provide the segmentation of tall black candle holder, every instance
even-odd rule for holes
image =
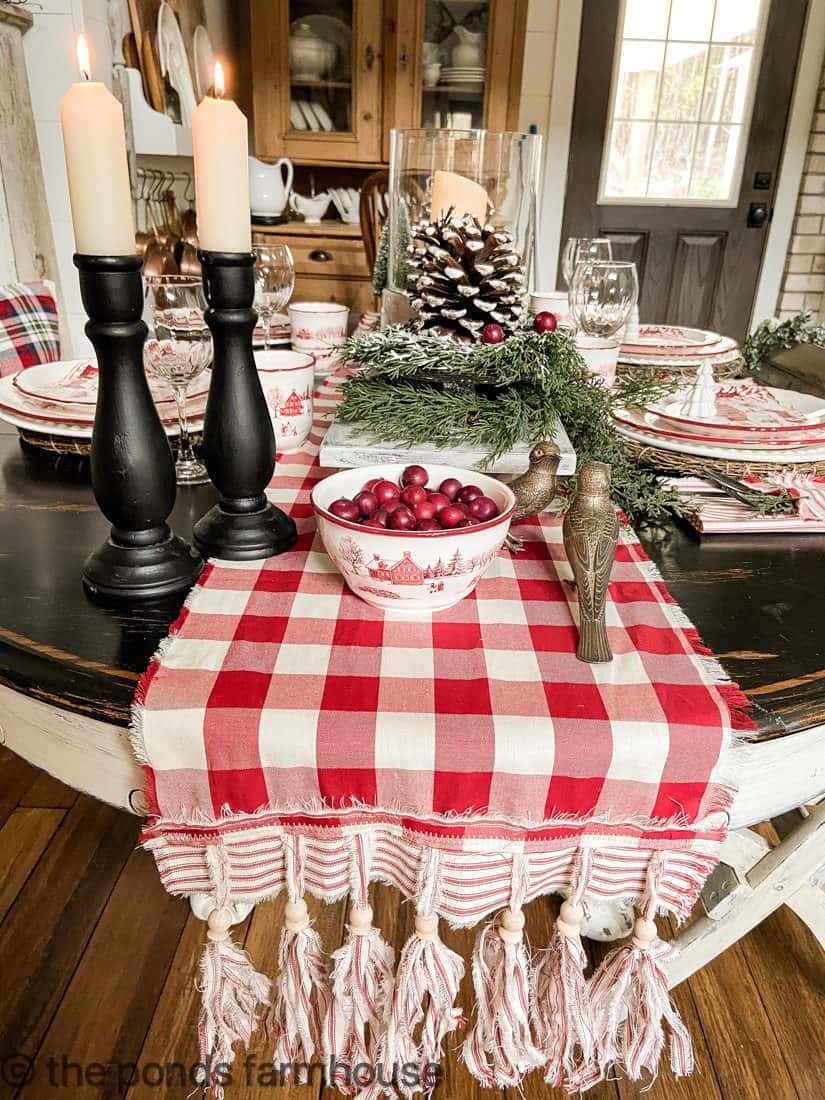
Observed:
[[[265,558],[283,552],[294,544],[298,534],[293,520],[267,500],[264,491],[274,472],[276,447],[273,427],[254,361],[251,338],[257,319],[252,307],[254,296],[254,254],[246,253],[199,252],[208,308],[205,319],[213,335],[214,353],[212,375],[203,428],[203,456],[209,475],[219,494],[219,502],[194,525],[194,543],[205,556],[242,560]]]
[[[83,304],[89,319],[85,330],[96,351],[98,364],[98,393],[91,448],[91,480],[97,503],[112,526],[108,540],[88,557],[83,568],[83,581],[90,595],[108,600],[134,602],[160,599],[190,587],[204,566],[198,553],[171,532],[166,520],[174,505],[176,492],[174,461],[145,377],[142,351],[148,328],[141,319],[143,300],[140,256],[75,256]]]

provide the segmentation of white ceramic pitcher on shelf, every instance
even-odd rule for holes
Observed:
[[[265,163],[250,155],[249,160],[250,206],[252,215],[269,217],[281,215],[287,206],[292,187],[293,175],[293,166],[289,158],[281,158],[273,164]]]
[[[486,39],[483,31],[472,32],[462,25],[457,25],[452,29],[459,41],[457,45],[452,48],[451,55],[452,65],[457,68],[473,68],[484,67],[486,60]]]

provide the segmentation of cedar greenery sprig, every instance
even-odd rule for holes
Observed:
[[[801,343],[809,343],[825,347],[825,324],[814,323],[812,311],[805,311],[783,321],[772,318],[762,321],[744,342],[742,350],[744,359],[751,371],[756,371],[768,358],[770,354],[779,350],[791,348]]]
[[[587,371],[571,336],[563,333],[543,334],[521,329],[499,345],[462,344],[439,337],[422,335],[407,327],[393,327],[349,342],[348,359],[359,364],[359,372],[344,383],[340,419],[360,422],[374,440],[393,440],[409,445],[427,441],[444,448],[467,444],[490,448],[486,466],[521,441],[532,443],[552,436],[557,421],[561,419],[581,461],[595,459],[612,464],[613,497],[633,521],[657,520],[669,511],[681,513],[684,507],[674,491],[666,489],[654,473],[630,459],[610,417],[613,406],[650,401],[672,390],[675,385],[652,374],[641,374],[611,394]]]

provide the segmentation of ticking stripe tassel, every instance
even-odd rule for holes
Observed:
[[[334,969],[331,1001],[326,1019],[324,1061],[334,1067],[333,1082],[343,1095],[355,1095],[360,1087],[352,1081],[352,1068],[360,1064],[375,1066],[378,1060],[377,1045],[388,1026],[392,995],[394,952],[372,924],[372,908],[367,907],[351,909],[347,942],[333,954]]]
[[[332,996],[327,1016],[324,1037],[324,1059],[332,1068],[333,1082],[344,1095],[356,1095],[361,1087],[353,1078],[353,1068],[359,1065],[377,1066],[378,1043],[387,1030],[392,1002],[394,953],[372,922],[374,913],[368,903],[372,842],[367,833],[357,833],[351,839],[349,851],[349,868],[351,903],[346,943],[333,954],[334,966]]]
[[[363,1094],[362,1100],[374,1100],[379,1096],[394,1097],[399,1092],[408,1097],[422,1091],[429,1094],[438,1082],[426,1080],[411,1084],[403,1070],[405,1066],[413,1066],[422,1074],[428,1064],[440,1064],[445,1037],[464,1024],[462,1010],[455,1005],[464,971],[463,959],[446,946],[438,935],[438,918],[435,912],[439,890],[441,852],[435,848],[423,853],[419,869],[416,897],[418,909],[415,920],[415,931],[405,944],[398,963],[388,1025],[378,1044],[376,1062],[381,1068],[381,1077],[392,1084],[377,1084]]]
[[[311,925],[306,903],[303,897],[303,865],[305,841],[298,836],[288,836],[284,839],[286,878],[289,900],[285,907],[285,924],[281,934],[279,953],[280,972],[275,988],[275,996],[269,1023],[275,1041],[274,1062],[290,1064],[309,1063],[321,1053],[322,1036],[331,998],[329,960],[323,951],[319,935]]]
[[[217,1100],[225,1100],[219,1067],[232,1065],[237,1045],[247,1046],[258,1025],[259,1010],[270,1005],[271,982],[255,970],[246,952],[231,941],[229,930],[232,923],[232,914],[228,907],[228,871],[223,850],[214,846],[207,849],[207,861],[216,889],[218,907],[212,910],[208,918],[207,943],[201,962],[198,987],[203,997],[199,1023],[200,1062],[207,1070],[208,1078],[204,1083],[210,1096]]]
[[[524,1074],[542,1065],[545,1059],[532,1041],[530,1025],[531,1011],[531,980],[529,956],[523,941],[524,916],[522,912],[506,909],[495,922],[488,923],[478,937],[473,956],[472,972],[475,994],[477,1019],[463,1046],[463,1058],[469,1070],[484,1087],[491,1088],[518,1087]]]
[[[555,1087],[565,1084],[571,1091],[578,1088],[583,1074],[590,1073],[594,1055],[593,1038],[589,1013],[587,981],[584,973],[587,961],[580,934],[584,913],[582,907],[568,900],[562,904],[549,948],[539,953],[535,968],[536,1044],[542,1052],[545,1069],[545,1081]]]
[[[591,982],[590,993],[596,1045],[596,1070],[587,1080],[588,1085],[604,1078],[614,1065],[622,1067],[631,1080],[640,1080],[644,1070],[656,1075],[665,1040],[663,1022],[669,1027],[671,1068],[675,1076],[686,1076],[692,1072],[694,1062],[690,1036],[670,996],[666,968],[674,949],[658,937],[654,916],[656,908],[656,882],[659,872],[660,858],[655,855],[650,860],[644,914],[636,919],[631,940],[607,955]]]

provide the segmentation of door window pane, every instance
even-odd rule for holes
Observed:
[[[671,41],[687,41],[706,42],[710,39],[715,5],[715,0],[672,0],[669,25],[667,35]],[[663,7],[667,7],[666,2]]]
[[[667,202],[734,204],[741,177],[741,166],[761,52],[761,32],[769,0],[623,0],[614,72],[614,90],[604,153],[600,201]]]
[[[611,194],[632,197],[645,192],[649,173],[654,129],[653,123],[644,122],[627,122],[621,121],[614,124],[607,175],[607,185]]]

